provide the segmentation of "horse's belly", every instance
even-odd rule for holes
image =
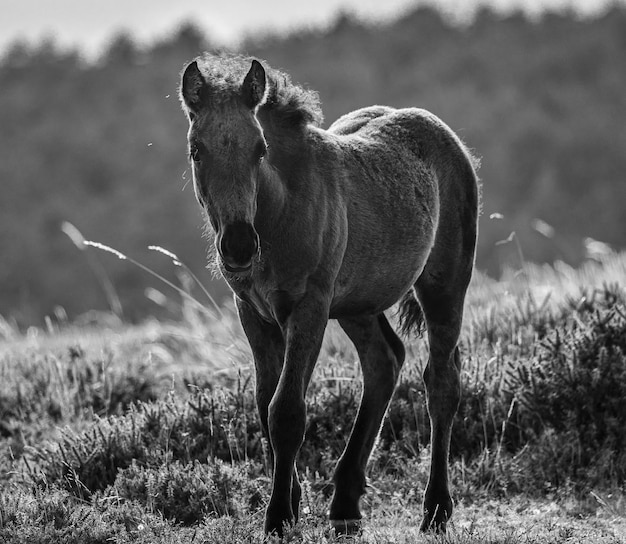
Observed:
[[[425,248],[421,251],[414,249],[395,261],[379,262],[374,264],[370,261],[366,267],[355,267],[351,273],[346,272],[338,277],[335,286],[335,291],[331,307],[330,318],[338,318],[361,314],[378,314],[391,307],[412,287],[421,273],[427,260],[430,248]]]
[[[348,300],[341,300],[331,306],[331,310],[329,316],[332,319],[338,319],[360,315],[375,315],[384,311],[392,306],[398,301],[401,295],[377,300],[367,299],[360,299],[356,298]]]

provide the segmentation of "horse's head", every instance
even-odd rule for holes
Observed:
[[[210,66],[200,68],[197,61],[190,62],[182,76],[181,93],[182,101],[190,123],[188,134],[189,154],[193,167],[194,190],[199,203],[206,211],[215,233],[215,245],[224,266],[230,272],[245,272],[251,268],[253,260],[259,249],[259,238],[254,226],[257,202],[259,168],[268,148],[261,126],[256,117],[257,108],[264,102],[266,94],[266,75],[263,66],[254,59],[246,76],[235,82],[222,79],[214,80],[202,74],[204,69],[210,74]]]

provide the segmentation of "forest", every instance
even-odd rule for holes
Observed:
[[[626,247],[625,181],[626,161],[626,7],[617,5],[595,18],[582,18],[572,12],[547,13],[535,20],[518,13],[502,16],[485,7],[470,23],[459,26],[431,7],[419,7],[390,23],[374,25],[343,14],[326,30],[295,30],[287,35],[260,35],[247,38],[240,49],[290,73],[294,81],[319,92],[327,126],[342,113],[367,105],[418,106],[432,111],[454,129],[481,161],[482,203],[477,268],[496,278],[527,263],[563,261],[576,266],[600,253]],[[176,33],[148,46],[139,46],[129,34],[115,35],[101,57],[87,61],[79,51],[62,49],[53,41],[31,44],[16,41],[0,60],[0,315],[19,328],[42,323],[46,315],[66,315],[73,319],[92,309],[108,311],[110,304],[101,279],[106,276],[120,299],[124,319],[137,322],[151,315],[174,317],[181,307],[158,302],[154,289],[167,289],[136,266],[91,248],[79,248],[61,227],[68,221],[87,239],[107,244],[175,282],[186,281],[169,259],[147,248],[154,243],[173,252],[204,282],[218,299],[228,296],[226,288],[205,269],[208,241],[202,237],[202,217],[194,198],[186,155],[186,123],[177,98],[178,79],[185,63],[204,50],[219,50],[221,46],[188,21]]]

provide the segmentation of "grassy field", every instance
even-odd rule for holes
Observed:
[[[263,511],[270,491],[267,452],[254,408],[250,353],[232,307],[202,309],[186,303],[182,323],[148,322],[132,328],[101,319],[87,326],[50,319],[46,329],[20,333],[0,322],[0,543],[95,543],[262,542]],[[427,479],[429,431],[421,373],[426,356],[426,339],[408,339],[408,360],[369,467],[369,493],[363,498],[364,532],[352,542],[538,543],[626,543],[626,255],[614,254],[576,270],[566,267],[528,267],[497,282],[476,273],[468,298],[462,342],[464,395],[453,432],[451,477],[457,510],[445,538],[418,534],[422,493]],[[326,519],[333,466],[345,442],[359,398],[360,376],[355,351],[335,324],[330,323],[308,399],[309,423],[300,462],[303,484],[302,521],[286,535],[286,542],[337,542],[342,540],[327,533]]]

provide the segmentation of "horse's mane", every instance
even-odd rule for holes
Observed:
[[[261,105],[260,110],[269,114],[280,123],[287,126],[300,126],[304,124],[312,124],[319,127],[323,120],[323,116],[319,99],[317,92],[292,83],[288,74],[270,67],[266,61],[260,61],[265,69],[267,80],[266,101]],[[230,98],[240,92],[241,85],[251,66],[252,57],[242,55],[206,53],[197,59],[199,67],[207,83],[210,95],[217,100]]]

